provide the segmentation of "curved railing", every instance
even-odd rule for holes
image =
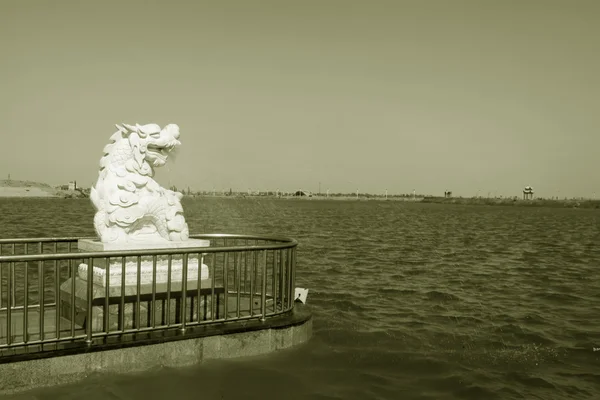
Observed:
[[[19,347],[73,341],[84,341],[91,345],[98,339],[133,333],[178,329],[184,333],[190,325],[219,324],[251,319],[265,320],[292,311],[294,303],[295,263],[297,241],[289,238],[254,235],[204,234],[190,238],[210,240],[210,247],[92,252],[79,252],[77,245],[79,237],[55,238],[0,239],[0,350],[4,351]],[[208,267],[208,277],[203,276],[203,265]]]

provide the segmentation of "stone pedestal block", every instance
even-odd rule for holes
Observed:
[[[152,256],[142,256],[139,268],[136,257],[126,257],[124,268],[121,257],[110,258],[108,266],[106,258],[93,259],[92,284],[92,314],[90,318],[93,332],[122,329],[120,315],[122,310],[125,329],[148,326],[151,324],[152,307],[151,298],[154,280],[156,298],[155,311],[155,327],[167,322],[167,307],[169,310],[169,323],[176,323],[180,318],[180,308],[181,301],[171,297],[168,307],[165,295],[169,287],[171,292],[180,292],[182,288],[183,272],[183,258],[181,254],[171,256],[170,281],[169,285],[169,273],[168,256],[156,256],[156,273]],[[88,321],[87,310],[88,264],[81,263],[75,275],[61,285],[61,315],[71,321],[72,316],[71,309],[74,298],[75,313],[74,318],[77,325],[83,327]],[[180,242],[134,243],[103,243],[96,240],[81,239],[78,243],[78,250],[84,252],[92,252],[168,248],[184,249],[206,247],[210,245],[209,241],[192,239]],[[200,288],[210,288],[209,267],[202,262],[203,257],[201,252],[188,255],[186,282],[188,290],[197,290],[200,277]],[[201,319],[210,318],[210,304],[206,306],[208,313],[204,313],[204,301],[211,300],[202,298],[187,299],[186,314],[186,321],[197,320],[199,310]],[[107,296],[109,300],[109,308],[108,327],[105,327],[104,312]],[[138,315],[137,296],[138,278],[140,286],[140,302]],[[126,301],[121,311],[122,288]]]
[[[61,286],[61,316],[71,321],[71,313],[73,278],[75,281],[75,323],[83,328],[87,320],[87,281],[77,276],[65,281]],[[92,288],[92,332],[99,332],[104,330],[104,312],[107,287],[93,283]],[[200,319],[211,319],[211,296],[201,296],[199,305],[197,295],[193,299],[187,298],[186,313],[186,321],[197,321],[200,310]],[[109,331],[120,330],[120,312],[121,287],[108,287],[108,295],[110,299],[109,312]],[[140,327],[147,326],[151,323],[152,304],[151,302],[152,284],[148,283],[140,286],[140,298],[139,321]],[[133,296],[132,302],[126,301],[124,311],[124,325],[126,329],[137,327],[137,307],[135,303],[137,299],[137,285],[125,286],[124,295],[128,297]],[[167,322],[167,300],[157,299],[155,305],[155,327]],[[169,313],[169,323],[178,323],[180,316],[180,311],[176,305],[180,302],[172,297],[169,302],[170,306]],[[164,297],[167,292],[167,283],[156,283],[156,297]],[[198,280],[188,280],[187,285],[188,291],[198,290]],[[177,292],[182,290],[181,281],[171,283],[171,292]],[[208,279],[200,282],[200,289],[210,289],[212,281]]]
[[[123,271],[125,275],[125,285],[136,285],[138,278],[138,266],[137,257],[126,257],[124,271],[121,257],[111,258],[108,266],[106,259],[94,259],[93,277],[94,283],[103,286],[121,286]],[[210,245],[210,241],[204,240],[192,239],[180,242],[149,242],[103,243],[96,240],[82,239],[78,241],[78,251],[87,252],[118,251],[125,250],[146,250],[167,248],[172,249],[185,249],[206,247]],[[187,280],[197,280],[200,273],[200,280],[208,279],[208,268],[203,262],[202,253],[193,253],[188,255],[187,268]],[[139,270],[141,284],[151,283],[153,279],[153,256],[141,256]],[[168,266],[169,255],[156,256],[156,283],[168,282]],[[171,255],[171,281],[181,281],[183,277],[183,258],[182,254]],[[78,269],[80,279],[86,280],[88,265],[82,262]]]

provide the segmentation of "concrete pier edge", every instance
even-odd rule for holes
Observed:
[[[43,387],[55,386],[78,381],[95,372],[124,373],[137,373],[160,367],[182,367],[194,365],[206,360],[233,358],[265,354],[298,345],[309,340],[312,334],[312,315],[309,308],[298,301],[293,310],[286,314],[269,318],[263,322],[257,319],[227,322],[222,324],[189,326],[184,333],[177,329],[160,333],[156,332],[132,334],[120,338],[96,339],[93,346],[89,347],[83,343],[73,343],[69,345],[57,346],[53,350],[23,353],[3,357],[0,361],[0,395],[11,394]]]

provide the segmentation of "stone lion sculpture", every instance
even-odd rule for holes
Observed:
[[[156,241],[181,241],[189,239],[189,231],[183,215],[181,203],[182,194],[161,187],[153,178],[155,168],[166,164],[169,154],[175,147],[181,144],[179,140],[180,134],[178,124],[167,124],[162,130],[157,124],[138,125],[134,126],[123,124],[116,126],[118,130],[110,138],[111,142],[104,148],[104,155],[101,159],[98,180],[91,190],[90,197],[95,208],[94,227],[102,242]]]

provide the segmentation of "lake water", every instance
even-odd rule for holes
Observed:
[[[192,368],[160,369],[133,376],[92,375],[79,384],[35,391],[11,397],[21,399],[146,399],[187,398],[218,399],[600,399],[600,351],[593,350],[600,347],[600,211],[589,210],[423,204],[404,202],[252,199],[186,198],[183,206],[192,233],[251,233],[289,235],[299,240],[297,286],[310,288],[308,302],[314,314],[314,337],[302,346],[271,355],[245,359],[207,362]],[[0,199],[0,237],[93,236],[93,209],[88,199]]]

